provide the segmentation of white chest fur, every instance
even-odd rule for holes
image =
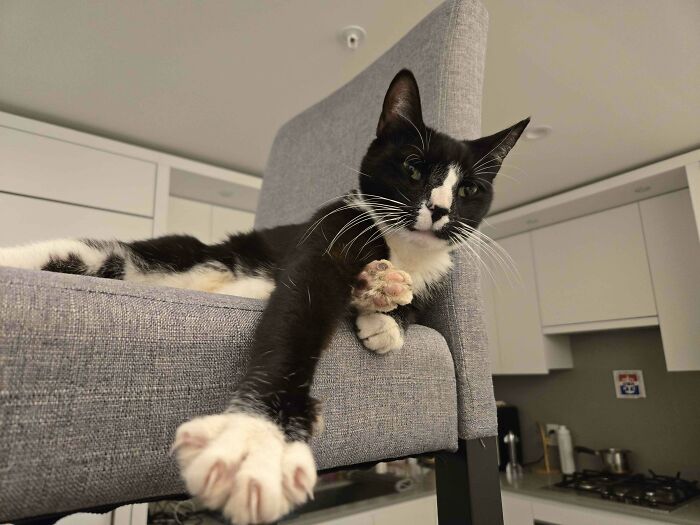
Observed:
[[[413,281],[413,291],[415,295],[420,295],[432,284],[439,282],[452,268],[452,262],[449,249],[445,248],[425,247],[410,241],[399,235],[384,237],[390,249],[390,261],[397,268],[410,274]]]

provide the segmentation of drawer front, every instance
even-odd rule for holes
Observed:
[[[0,223],[7,226],[0,229],[0,246],[13,246],[36,241],[70,237],[85,237],[101,239],[115,239],[128,240],[152,237],[152,219],[112,212],[0,193]]]
[[[151,217],[153,217],[156,165],[152,163],[5,127],[0,128],[0,191],[31,196]]]

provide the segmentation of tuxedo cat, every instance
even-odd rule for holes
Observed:
[[[311,496],[316,479],[316,468],[308,441],[320,421],[319,404],[309,395],[317,362],[342,318],[354,314],[357,335],[367,349],[382,353],[402,348],[404,329],[419,309],[429,307],[430,293],[444,280],[452,266],[451,253],[462,246],[471,251],[488,245],[477,229],[493,198],[492,183],[503,161],[529,122],[528,118],[501,132],[475,140],[457,140],[424,125],[417,82],[411,72],[403,69],[393,78],[385,97],[375,135],[361,164],[358,189],[325,205],[307,222],[232,236],[220,244],[207,245],[189,236],[171,236],[136,242],[85,240],[63,240],[0,250],[0,265],[126,280],[269,299],[255,333],[252,356],[245,376],[225,413],[193,419],[178,428],[172,448],[188,490],[211,509],[217,509],[238,525],[275,521]]]

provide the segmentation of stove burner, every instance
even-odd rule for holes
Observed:
[[[662,510],[671,511],[700,494],[697,481],[681,480],[679,472],[675,477],[659,475],[650,470],[650,475],[646,476],[642,474],[624,475],[618,475],[588,470],[569,475],[563,475],[561,482],[554,484],[558,487],[575,490],[580,493],[596,496],[614,501],[656,508]]]

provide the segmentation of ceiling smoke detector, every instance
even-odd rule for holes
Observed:
[[[533,141],[536,140],[540,140],[550,135],[552,131],[552,127],[547,125],[541,125],[537,126],[530,126],[524,131],[523,136],[524,139]]]
[[[351,25],[353,26],[348,26],[341,30],[340,37],[343,44],[350,50],[357,50],[362,44],[366,37],[366,33],[365,29],[359,26]]]

